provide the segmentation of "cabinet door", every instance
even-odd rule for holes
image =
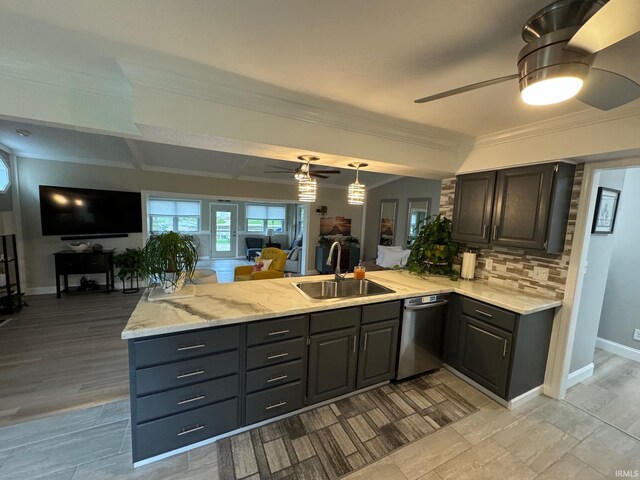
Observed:
[[[463,314],[461,319],[460,352],[460,371],[489,390],[504,398],[506,394],[510,363],[510,352],[513,335]]]
[[[311,336],[309,350],[308,397],[308,402],[312,404],[348,393],[355,390],[357,357],[357,328],[352,328]]]
[[[443,354],[444,362],[453,367],[459,370],[459,363],[458,359],[461,317],[461,308],[462,304],[460,295],[452,294],[450,298],[447,319],[445,325],[445,336]]]
[[[543,164],[533,166],[502,170],[498,172],[496,187],[496,200],[492,234],[493,244],[541,250],[546,248],[546,236],[551,190],[555,164]]]
[[[358,389],[394,378],[397,356],[398,333],[399,320],[391,320],[378,323],[363,325],[360,332],[360,348],[358,364],[357,387]]]
[[[457,176],[454,205],[452,232],[453,239],[457,241],[484,244],[489,243],[491,222],[493,207],[496,172],[492,171]]]

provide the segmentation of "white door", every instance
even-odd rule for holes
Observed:
[[[236,238],[237,220],[238,209],[237,205],[211,205],[210,217],[211,233],[211,258],[235,258],[237,255],[237,242]]]

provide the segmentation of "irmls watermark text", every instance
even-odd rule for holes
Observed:
[[[638,470],[616,470],[615,473],[615,477],[618,478],[639,478],[640,476],[640,471]]]

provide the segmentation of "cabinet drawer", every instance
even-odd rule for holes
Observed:
[[[206,330],[202,330],[154,338],[134,341],[135,357],[135,367],[139,368],[191,358],[227,350],[238,349],[240,337],[240,326],[233,326]]]
[[[215,378],[238,373],[239,369],[239,351],[235,351],[188,360],[160,366],[147,368],[135,371],[136,379],[137,395],[140,396],[148,394],[201,382]]]
[[[296,338],[298,339],[288,340],[280,342],[247,348],[247,370],[281,363],[300,358],[303,356],[305,343],[304,338]]]
[[[310,334],[355,327],[360,323],[361,307],[354,307],[350,308],[310,314]]]
[[[303,364],[301,359],[295,361],[263,368],[247,372],[246,379],[246,392],[252,392],[273,387],[301,379],[303,372]]]
[[[303,400],[302,383],[299,381],[294,383],[255,393],[246,396],[246,418],[245,425],[256,423],[303,407]]]
[[[367,324],[387,320],[399,319],[400,315],[400,301],[394,301],[392,302],[381,303],[370,305],[366,305],[362,307],[362,324]]]
[[[55,257],[56,261],[56,269],[60,275],[66,273],[68,274],[81,273],[81,258],[79,254],[65,254],[63,255],[58,255]]]
[[[134,450],[134,461],[152,457],[232,430],[239,427],[238,414],[238,397],[225,401],[136,426],[133,437],[135,441]]]
[[[136,399],[137,423],[143,423],[158,418],[182,412],[233,397],[238,396],[239,390],[239,375],[233,375],[214,380],[143,397]]]
[[[82,255],[82,273],[101,273],[106,271],[106,256],[99,254],[101,255]]]
[[[305,316],[295,316],[291,317],[271,320],[261,322],[251,323],[247,326],[247,344],[248,346],[266,343],[293,338],[303,336],[305,332]]]
[[[516,314],[496,307],[491,306],[485,303],[474,300],[464,297],[462,297],[462,313],[481,320],[485,322],[511,332],[514,330]]]

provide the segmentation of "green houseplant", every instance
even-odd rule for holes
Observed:
[[[456,272],[452,268],[453,263],[459,251],[459,244],[453,241],[451,235],[452,222],[447,218],[439,214],[432,222],[428,222],[429,218],[423,223],[416,228],[416,233],[411,248],[411,252],[407,263],[407,267],[410,272],[422,275],[426,274],[445,275],[456,276]]]
[[[193,236],[170,231],[151,236],[147,241],[143,250],[143,270],[145,275],[155,277],[162,286],[166,293],[173,293],[181,289],[185,282],[193,277],[198,259],[197,247],[194,242]]]
[[[139,277],[144,268],[144,253],[142,248],[126,248],[125,251],[114,256],[114,266],[119,268],[117,275],[119,279],[123,282],[123,293],[134,293],[139,291],[138,282]],[[130,285],[128,289],[126,286],[126,281],[128,280]],[[135,280],[136,287],[132,286]]]

